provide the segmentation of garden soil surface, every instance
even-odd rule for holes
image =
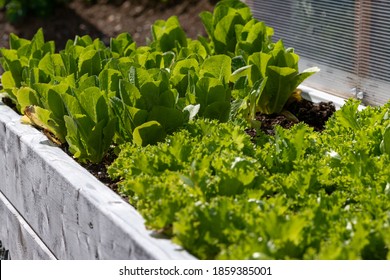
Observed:
[[[19,36],[27,39],[31,39],[38,29],[42,26],[46,40],[53,40],[56,42],[57,50],[63,49],[68,39],[73,39],[77,35],[89,35],[93,38],[100,38],[108,45],[109,39],[123,32],[130,33],[139,46],[144,45],[151,37],[151,26],[156,20],[161,19],[165,20],[174,15],[177,15],[182,26],[188,36],[195,39],[199,35],[204,35],[206,34],[198,14],[204,11],[212,11],[216,1],[212,0],[172,0],[168,1],[154,0],[144,0],[110,1],[98,0],[96,4],[87,4],[85,0],[74,0],[69,5],[57,7],[49,17],[45,18],[28,17],[22,22],[12,25],[6,21],[4,11],[0,11],[0,47],[8,47],[8,39],[10,33],[14,33]]]
[[[74,0],[69,5],[57,7],[49,18],[27,17],[24,21],[13,25],[6,21],[4,11],[0,11],[0,47],[8,47],[9,34],[14,33],[22,38],[31,39],[38,29],[42,27],[45,35],[45,40],[55,40],[57,51],[64,48],[67,40],[72,39],[77,35],[89,35],[93,38],[100,38],[108,45],[111,37],[114,37],[123,32],[130,33],[138,46],[147,44],[151,37],[151,26],[156,20],[161,19],[165,20],[173,15],[178,16],[179,20],[188,36],[195,39],[199,35],[207,35],[198,14],[204,11],[212,11],[217,1],[213,0],[169,0],[165,4],[161,1],[155,0],[126,0],[110,1],[98,0],[96,4],[89,5],[83,0]],[[321,131],[326,121],[335,111],[333,104],[329,103],[314,104],[309,101],[293,101],[287,109],[301,121],[305,122],[311,126],[317,131]],[[288,128],[297,123],[282,115],[270,115],[258,114],[257,118],[262,124],[261,130],[268,134],[273,134],[275,124]],[[116,190],[116,183],[109,179],[106,172],[106,166],[113,162],[114,156],[110,153],[100,165],[84,165],[88,170],[109,187]],[[248,129],[247,133],[255,137],[256,131]]]

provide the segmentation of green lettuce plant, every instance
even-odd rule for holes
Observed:
[[[280,112],[296,87],[302,80],[311,75],[311,71],[298,74],[298,56],[289,50],[285,50],[282,43],[270,44],[272,29],[253,19],[247,6],[239,1],[220,1],[213,14],[203,13],[202,20],[210,20],[217,35],[209,45],[205,39],[191,40],[187,38],[176,16],[164,21],[156,21],[152,27],[153,41],[147,46],[137,47],[130,35],[125,33],[111,39],[109,46],[105,46],[98,38],[94,40],[88,35],[69,40],[64,50],[55,53],[54,42],[45,42],[42,30],[38,31],[32,40],[22,39],[14,35],[10,35],[10,49],[1,49],[1,62],[5,70],[2,80],[4,90],[16,106],[20,113],[25,114],[24,121],[41,128],[59,144],[67,143],[72,153],[82,161],[99,161],[111,145],[130,141],[142,146],[159,142],[194,118],[207,118],[227,122],[233,115],[242,114],[252,120],[258,111],[269,113]],[[90,99],[104,105],[90,104],[91,108],[103,108],[102,117],[98,120],[90,115],[91,109],[84,108],[79,96],[85,96],[85,91],[102,97]],[[94,143],[103,143],[92,152],[88,149],[89,135],[102,138]],[[115,127],[115,132],[103,130],[109,124]],[[222,36],[229,46],[218,43]],[[228,38],[234,30],[234,40]],[[79,117],[80,107],[84,110]],[[77,136],[84,140],[76,141]],[[92,135],[87,131],[96,131]]]
[[[389,105],[358,111],[358,101],[349,101],[327,122],[325,131],[318,133],[301,123],[288,130],[277,127],[275,136],[261,135],[257,145],[253,145],[243,126],[199,119],[188,123],[184,129],[168,137],[160,145],[141,147],[129,143],[123,146],[118,158],[109,168],[111,177],[120,179],[120,192],[130,197],[131,201],[144,216],[148,227],[163,232],[190,252],[201,259],[390,259],[390,226],[388,214],[390,207],[389,171],[386,167],[389,163],[388,145]]]

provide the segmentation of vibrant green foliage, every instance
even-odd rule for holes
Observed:
[[[142,145],[154,144],[181,127],[192,118],[201,117],[227,122],[230,118],[244,117],[251,122],[257,111],[268,113],[280,112],[298,85],[315,71],[298,72],[298,56],[289,49],[285,49],[281,41],[275,44],[271,43],[272,29],[253,18],[248,7],[238,0],[224,0],[217,4],[213,14],[205,12],[201,16],[211,40],[204,38],[193,40],[187,38],[176,16],[156,21],[152,27],[153,41],[147,46],[137,47],[130,35],[125,33],[111,39],[109,46],[105,46],[99,39],[93,40],[90,36],[77,37],[68,41],[64,50],[56,54],[54,42],[46,42],[40,29],[31,41],[20,38],[12,34],[10,38],[10,49],[0,49],[0,61],[5,71],[2,77],[4,90],[22,114],[26,114],[25,120],[47,131],[61,143],[67,142],[72,153],[82,161],[99,161],[111,146],[130,141]],[[105,122],[96,121],[94,110],[100,110]],[[81,102],[98,102],[89,107],[84,106]],[[87,100],[85,91],[96,96]],[[96,143],[96,147],[88,147],[89,143]],[[103,129],[109,126],[110,132]]]
[[[131,201],[144,216],[149,227],[164,231],[190,252],[203,259],[390,259],[390,171],[387,167],[390,163],[390,158],[387,150],[390,104],[379,108],[367,108],[359,113],[357,101],[350,101],[329,120],[325,131],[320,134],[300,123],[290,130],[277,128],[275,136],[260,135],[257,145],[253,144],[242,127],[231,123],[219,124],[215,121],[199,120],[188,123],[184,129],[166,138],[165,142],[153,146],[141,147],[131,144],[123,146],[119,157],[109,169],[111,176],[121,179],[120,192],[130,197]]]
[[[236,50],[237,41],[248,36],[237,36],[236,31],[241,29],[240,26],[243,26],[253,18],[249,7],[240,1],[232,0],[222,0],[217,3],[213,13],[207,12],[202,12],[200,16],[207,32],[212,41],[212,46],[216,54],[234,54]],[[268,34],[272,33],[269,29]],[[264,38],[259,37],[260,40]]]
[[[121,180],[120,189],[144,216],[149,227],[163,231],[199,258],[240,259],[390,259],[390,172],[388,168],[390,151],[390,105],[358,111],[358,103],[350,101],[328,121],[325,132],[319,134],[301,123],[288,131],[277,127],[275,136],[259,135],[254,144],[245,131],[246,127],[260,125],[253,122],[256,113],[280,113],[300,83],[319,69],[314,68],[298,73],[299,56],[280,42],[272,43],[273,30],[252,17],[249,8],[239,0],[219,1],[213,13],[205,12],[200,15],[210,38],[188,39],[175,16],[152,26],[153,41],[147,46],[137,47],[130,35],[125,33],[111,39],[109,46],[86,35],[69,41],[64,49],[56,54],[54,42],[45,42],[41,29],[31,41],[10,35],[10,49],[0,49],[0,61],[5,71],[2,77],[3,90],[24,116],[23,120],[43,129],[59,144],[66,143],[70,151],[80,161],[100,162],[113,146],[119,147],[120,155],[109,169],[110,176]]]

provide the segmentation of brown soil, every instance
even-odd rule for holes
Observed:
[[[63,49],[68,39],[72,39],[77,35],[84,35],[88,34],[94,38],[101,38],[105,43],[109,44],[109,38],[124,32],[130,33],[138,45],[144,45],[151,36],[150,30],[153,22],[159,19],[166,19],[173,15],[177,15],[184,29],[189,37],[195,38],[199,35],[206,35],[204,29],[198,14],[203,11],[211,11],[216,1],[210,0],[171,0],[164,4],[161,0],[140,0],[114,1],[100,0],[95,4],[91,5],[87,4],[82,0],[75,0],[68,5],[56,7],[51,16],[47,18],[40,18],[29,16],[23,22],[13,25],[6,21],[4,11],[0,11],[0,47],[8,47],[8,39],[10,33],[14,33],[23,38],[31,39],[38,29],[42,26],[46,40],[55,40],[58,50]]]
[[[285,109],[296,117],[298,121],[303,122],[307,124],[312,127],[316,131],[322,131],[324,128],[326,122],[329,118],[335,111],[335,105],[331,102],[322,102],[317,104],[304,99],[292,102]],[[261,124],[261,130],[265,133],[270,135],[274,135],[274,127],[277,125],[281,126],[285,128],[290,128],[298,122],[281,114],[273,114],[269,115],[258,113],[256,118]],[[251,134],[253,137],[253,132]]]
[[[107,170],[107,169],[113,162],[116,158],[116,157],[113,151],[110,151],[105,157],[101,163],[95,164],[90,163],[82,164],[81,165],[86,169],[100,181],[115,192],[121,196],[124,200],[128,201],[127,197],[120,194],[118,190],[118,180],[112,180],[109,176]],[[66,147],[62,147],[65,149],[66,151]],[[68,153],[71,157],[72,155]]]

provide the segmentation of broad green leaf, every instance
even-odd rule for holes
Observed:
[[[148,113],[146,110],[142,110],[135,107],[127,106],[126,107],[127,112],[128,110],[128,114],[127,116],[129,120],[131,120],[132,125],[132,129],[133,131],[136,127],[141,125],[146,122],[148,117]]]
[[[130,55],[129,48],[134,42],[130,34],[126,33],[122,33],[115,38],[111,38],[110,43],[110,47],[111,51],[116,53],[120,56],[126,56]]]
[[[116,119],[112,119],[108,123],[107,120],[103,120],[96,124],[96,125],[92,130],[88,136],[88,139],[86,140],[88,155],[87,159],[94,163],[100,163],[107,152],[112,142],[115,132],[116,123]]]
[[[23,78],[28,86],[33,87],[35,84],[40,83],[49,83],[50,81],[50,76],[48,75],[42,70],[38,68],[34,67],[30,67],[30,69],[29,71],[26,69],[25,73],[28,73],[28,77],[23,77]]]
[[[280,67],[289,67],[298,70],[298,66],[299,56],[285,48],[283,43],[281,39],[274,45],[274,49],[272,52],[273,59],[274,61],[274,65],[276,65]]]
[[[74,57],[71,53],[67,53],[63,51],[59,53],[60,54],[65,67],[66,75],[69,75],[76,74],[78,70],[77,58]]]
[[[206,107],[204,114],[205,117],[210,119],[214,119],[218,120],[222,122],[227,122],[229,119],[230,110],[231,106],[230,102],[224,101],[218,101],[220,102],[216,102],[212,103]]]
[[[259,52],[252,54],[248,59],[248,64],[250,65],[254,65],[251,69],[251,81],[253,85],[257,80],[265,78],[268,74],[268,67],[272,62],[272,55],[260,52]]]
[[[166,68],[170,69],[174,62],[175,62],[176,54],[176,53],[172,51],[167,51],[169,52],[164,52],[163,54],[164,68]]]
[[[297,72],[295,69],[284,67],[269,66],[268,78],[266,86],[263,92],[260,97],[259,104],[260,110],[264,113],[268,114],[277,113],[281,112],[288,99],[289,99],[295,89],[292,83],[295,76],[296,78]]]
[[[79,94],[79,101],[81,106],[84,110],[87,116],[96,124],[100,123],[103,120],[108,120],[108,108],[103,92],[99,88],[95,87],[90,87],[92,88],[88,88]]]
[[[160,103],[160,92],[159,83],[157,82],[147,82],[140,88],[140,92],[143,100],[143,104],[147,107],[140,109],[145,109],[149,111],[155,106],[159,105]]]
[[[235,31],[235,26],[238,24],[242,24],[243,22],[242,17],[237,14],[232,14],[224,17],[219,21],[215,27],[214,34],[214,40],[215,50],[217,54],[221,54],[234,53],[237,41]]]
[[[119,82],[122,77],[120,71],[112,69],[104,69],[99,75],[100,88],[104,91],[108,93],[112,92],[112,93],[120,95],[119,94]]]
[[[92,39],[89,35],[85,35],[81,37],[76,35],[75,39],[73,43],[73,45],[75,45],[83,47],[87,47],[93,44],[93,40]]]
[[[173,50],[177,44],[181,47],[187,47],[187,38],[184,31],[181,26],[178,20],[177,16],[172,16],[165,21],[163,20],[158,20],[153,24],[152,29],[153,38],[158,44],[162,52],[165,52]]]
[[[238,55],[244,52],[245,55],[250,55],[256,52],[269,52],[269,46],[272,42],[271,37],[273,33],[272,28],[267,27],[264,22],[260,22],[254,19],[247,22],[239,31],[236,26],[236,33],[237,39],[236,54]]]
[[[4,89],[11,89],[17,87],[17,84],[11,72],[12,71],[7,71],[3,73],[1,77],[1,82]]]
[[[169,108],[174,108],[177,103],[178,99],[178,93],[174,90],[166,90],[162,92],[161,91],[159,98],[159,105],[162,106]]]
[[[251,76],[251,69],[253,65],[246,65],[248,66],[244,66],[238,69],[231,74],[229,81],[233,83],[236,83],[240,78],[245,77]]]
[[[256,110],[266,86],[267,85],[268,77],[265,78],[257,81],[254,85],[250,93],[249,98],[249,102],[250,106],[249,107],[250,109],[249,116],[251,120],[254,120],[256,116]]]
[[[187,75],[190,70],[195,71],[197,71],[199,67],[199,64],[197,60],[195,59],[189,58],[191,59],[186,59],[178,61],[174,64],[174,66],[172,70],[172,74],[173,76],[180,75]]]
[[[382,140],[380,145],[381,151],[382,153],[386,153],[386,154],[390,155],[390,126],[387,126],[383,134],[383,140]]]
[[[83,76],[79,78],[77,86],[77,90],[79,91],[83,91],[91,87],[99,87],[102,82],[105,82],[103,81],[99,81],[99,79],[98,77],[94,75],[92,76],[88,76],[88,74],[84,74]]]
[[[242,1],[232,0],[222,0],[217,3],[216,9],[220,8],[218,7],[220,6],[229,8],[229,13],[231,13],[236,12],[240,14],[244,20],[249,20],[252,16],[250,8],[243,2]]]
[[[37,50],[45,44],[44,34],[43,33],[43,29],[41,28],[40,27],[32,39],[31,42],[34,46]]]
[[[103,136],[104,138],[103,131],[106,121],[102,120],[94,126],[94,127],[90,132],[87,139],[86,140],[86,146],[88,155],[87,159],[95,163],[101,162],[101,161],[104,156],[104,153]]]
[[[16,35],[12,33],[9,36],[9,45],[12,50],[16,50],[28,44],[30,44],[30,40],[25,40],[27,39],[20,38]]]
[[[293,87],[295,88],[299,86],[302,82],[314,74],[320,71],[321,70],[317,67],[312,67],[307,69],[306,69],[302,72],[298,74],[294,81]]]
[[[6,68],[10,66],[9,65],[7,65],[13,61],[19,60],[18,54],[16,50],[12,49],[0,48],[0,52],[3,60],[6,62],[4,66],[4,70],[11,70],[8,68]]]
[[[196,103],[200,105],[200,110],[199,112],[201,116],[202,116],[205,110],[205,109],[210,102],[208,100],[209,94],[212,90],[214,92],[213,96],[215,97],[219,95],[221,95],[224,99],[225,93],[225,89],[220,82],[220,81],[214,78],[202,78],[197,82],[195,92],[196,99]]]
[[[64,116],[67,132],[66,140],[69,145],[69,150],[73,155],[75,158],[79,158],[87,153],[82,142],[77,125],[77,123],[72,118],[68,116]]]
[[[139,67],[131,66],[128,74],[129,82],[136,86],[137,88],[141,88],[144,84],[148,82],[152,82],[153,80],[151,76],[149,71],[143,68]]]
[[[142,64],[146,69],[150,69],[157,68],[159,69],[163,67],[164,66],[163,53],[159,52],[151,52],[153,53],[148,53],[145,58],[145,62]]]
[[[51,54],[47,53],[39,62],[38,66],[45,74],[54,76],[55,74],[55,68],[53,62],[51,58]]]
[[[149,121],[135,128],[134,132],[133,133],[133,142],[136,144],[140,146],[144,146],[156,144],[157,142],[161,141],[165,138],[166,134],[163,127],[156,121]]]
[[[61,56],[58,54],[45,53],[47,54],[39,61],[38,68],[42,70],[46,75],[55,76],[66,76],[66,68]]]
[[[120,80],[119,85],[120,92],[119,90],[121,100],[128,106],[141,107],[145,108],[145,104],[142,104],[141,95],[140,91],[139,90],[136,86],[129,82],[124,80]]]
[[[99,52],[95,50],[90,50],[83,53],[81,53],[78,63],[79,77],[85,74],[92,75],[99,75],[99,74],[101,70],[101,62],[99,54]]]
[[[214,55],[216,56],[212,56],[205,60],[201,67],[200,74],[199,72],[200,77],[212,77],[218,79],[223,83],[227,83],[229,80],[231,73],[231,58],[225,55]]]
[[[196,75],[197,72],[198,74],[199,68],[199,64],[197,60],[195,59],[185,59],[177,62],[174,66],[170,80],[171,84],[172,82],[173,87],[179,91],[180,96],[184,97],[188,89],[191,78],[192,80],[192,75]]]
[[[246,62],[246,61],[243,56],[239,55],[232,58],[232,72],[234,72],[239,69],[247,65]]]
[[[183,125],[184,121],[184,116],[182,112],[178,110],[173,108],[169,108],[161,106],[154,106],[150,112],[148,117],[148,121],[157,121],[164,128],[167,133],[170,133],[174,131]]]
[[[204,60],[207,56],[208,54],[207,50],[203,44],[198,40],[191,40],[189,44],[188,43],[189,56],[193,56],[193,54],[196,54],[196,56],[198,59],[198,61]],[[201,59],[201,60],[199,59],[200,57]]]
[[[40,106],[39,98],[36,92],[32,89],[28,87],[22,87],[24,88],[20,88],[17,92],[17,98],[18,104],[20,108],[20,112],[24,113],[24,109],[29,106],[31,105],[35,105]]]
[[[62,97],[62,95],[66,94],[67,86],[57,86],[50,89],[49,90],[47,94],[47,103],[49,108],[53,114],[56,119],[61,120],[63,119],[63,116],[67,114],[65,106]]]
[[[213,14],[207,11],[203,11],[205,12],[201,12],[199,16],[200,16],[202,22],[205,29],[209,35],[210,36],[212,36],[214,33],[213,18]]]

